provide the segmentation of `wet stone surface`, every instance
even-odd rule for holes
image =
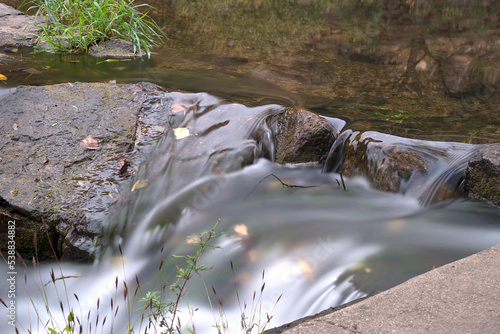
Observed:
[[[491,145],[485,145],[481,150],[481,160],[471,162],[467,169],[464,188],[467,193],[472,197],[490,202],[500,207],[500,144],[493,144]]]

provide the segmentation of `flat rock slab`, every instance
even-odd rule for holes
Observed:
[[[16,220],[16,245],[20,255],[34,254],[33,233],[37,232],[38,252],[41,258],[51,257],[52,251],[46,239],[47,233],[57,249],[58,256],[64,259],[88,258],[93,251],[94,239],[101,231],[102,225],[119,183],[128,173],[124,168],[123,158],[133,150],[136,135],[137,121],[143,97],[156,89],[155,85],[118,85],[110,83],[72,83],[42,87],[18,87],[15,93],[1,100],[0,145],[0,223]],[[43,227],[42,218],[46,223],[48,231]],[[2,230],[1,241],[6,237]]]
[[[391,289],[334,312],[328,311],[316,316],[310,317],[267,331],[267,334],[281,333],[285,334],[304,333],[324,334],[347,333],[399,333],[403,334],[422,333],[500,333],[500,244],[482,252],[425,273]]]
[[[17,46],[32,46],[34,42],[37,33],[41,31],[41,28],[37,27],[42,23],[42,21],[31,16],[26,15],[20,11],[2,3],[0,3],[0,47]]]

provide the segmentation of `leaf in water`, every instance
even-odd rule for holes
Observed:
[[[177,140],[179,140],[183,138],[187,137],[191,135],[189,131],[189,129],[185,128],[175,128],[174,130],[174,134]]]
[[[238,235],[243,236],[248,236],[248,229],[246,225],[244,224],[239,224],[234,226],[234,230]]]
[[[143,188],[147,186],[148,182],[148,180],[139,180],[135,182],[131,190],[131,192],[135,191],[135,190]]]
[[[191,244],[198,244],[199,242],[199,240],[195,237],[190,237],[186,238],[186,243]]]
[[[1,74],[0,75],[0,80],[7,80],[7,77],[5,75]]]
[[[173,113],[179,112],[182,111],[183,111],[187,108],[183,105],[179,104],[172,104],[171,109]]]
[[[90,135],[87,136],[87,137],[80,142],[80,146],[84,147],[88,149],[97,149],[98,147],[98,142]]]

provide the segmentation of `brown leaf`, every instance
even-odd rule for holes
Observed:
[[[183,105],[179,104],[172,104],[171,109],[173,113],[179,112],[182,111],[183,111],[187,108]]]
[[[98,147],[98,142],[90,135],[87,136],[87,137],[80,142],[80,146],[84,147],[88,149],[97,149]]]
[[[16,132],[18,130],[18,126],[17,123],[13,123],[12,126],[12,127]]]

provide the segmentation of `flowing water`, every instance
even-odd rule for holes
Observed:
[[[399,192],[376,191],[364,177],[342,177],[335,172],[338,164],[331,153],[325,166],[311,164],[281,165],[273,163],[275,129],[265,120],[285,111],[285,107],[275,104],[252,107],[226,102],[208,94],[166,93],[151,103],[151,112],[168,113],[168,130],[158,142],[150,161],[143,165],[122,194],[130,194],[131,202],[117,207],[108,224],[108,233],[100,259],[92,265],[62,264],[62,273],[55,264],[43,265],[38,270],[27,270],[28,297],[18,297],[19,325],[20,331],[44,332],[43,323],[50,327],[65,326],[60,304],[67,313],[70,308],[83,324],[84,332],[124,333],[130,321],[137,332],[140,325],[139,299],[149,291],[161,291],[162,282],[176,281],[176,266],[186,266],[182,259],[171,256],[195,254],[197,246],[190,237],[217,225],[215,231],[222,234],[210,242],[219,249],[205,251],[200,260],[209,269],[193,276],[186,287],[188,304],[182,298],[179,316],[183,324],[195,325],[198,333],[212,333],[214,324],[227,321],[230,333],[242,332],[240,324],[243,313],[249,322],[266,324],[268,314],[273,317],[267,328],[285,323],[393,286],[421,273],[497,244],[500,240],[500,213],[495,206],[462,198],[431,204],[432,190],[451,180],[459,188],[456,175],[462,172],[468,158],[480,146],[463,144],[410,140],[392,136],[390,140],[418,153],[430,167],[420,183],[408,181]],[[353,131],[346,129],[333,146],[331,152],[344,144]],[[44,296],[48,296],[50,315],[45,314]],[[369,151],[381,160],[387,151]],[[51,283],[51,269],[57,277],[66,276]],[[368,133],[368,137],[377,137],[377,133]],[[167,288],[165,294],[173,298]],[[38,323],[36,311],[42,320]],[[20,275],[19,283],[26,279]],[[2,332],[12,329],[2,327]]]

